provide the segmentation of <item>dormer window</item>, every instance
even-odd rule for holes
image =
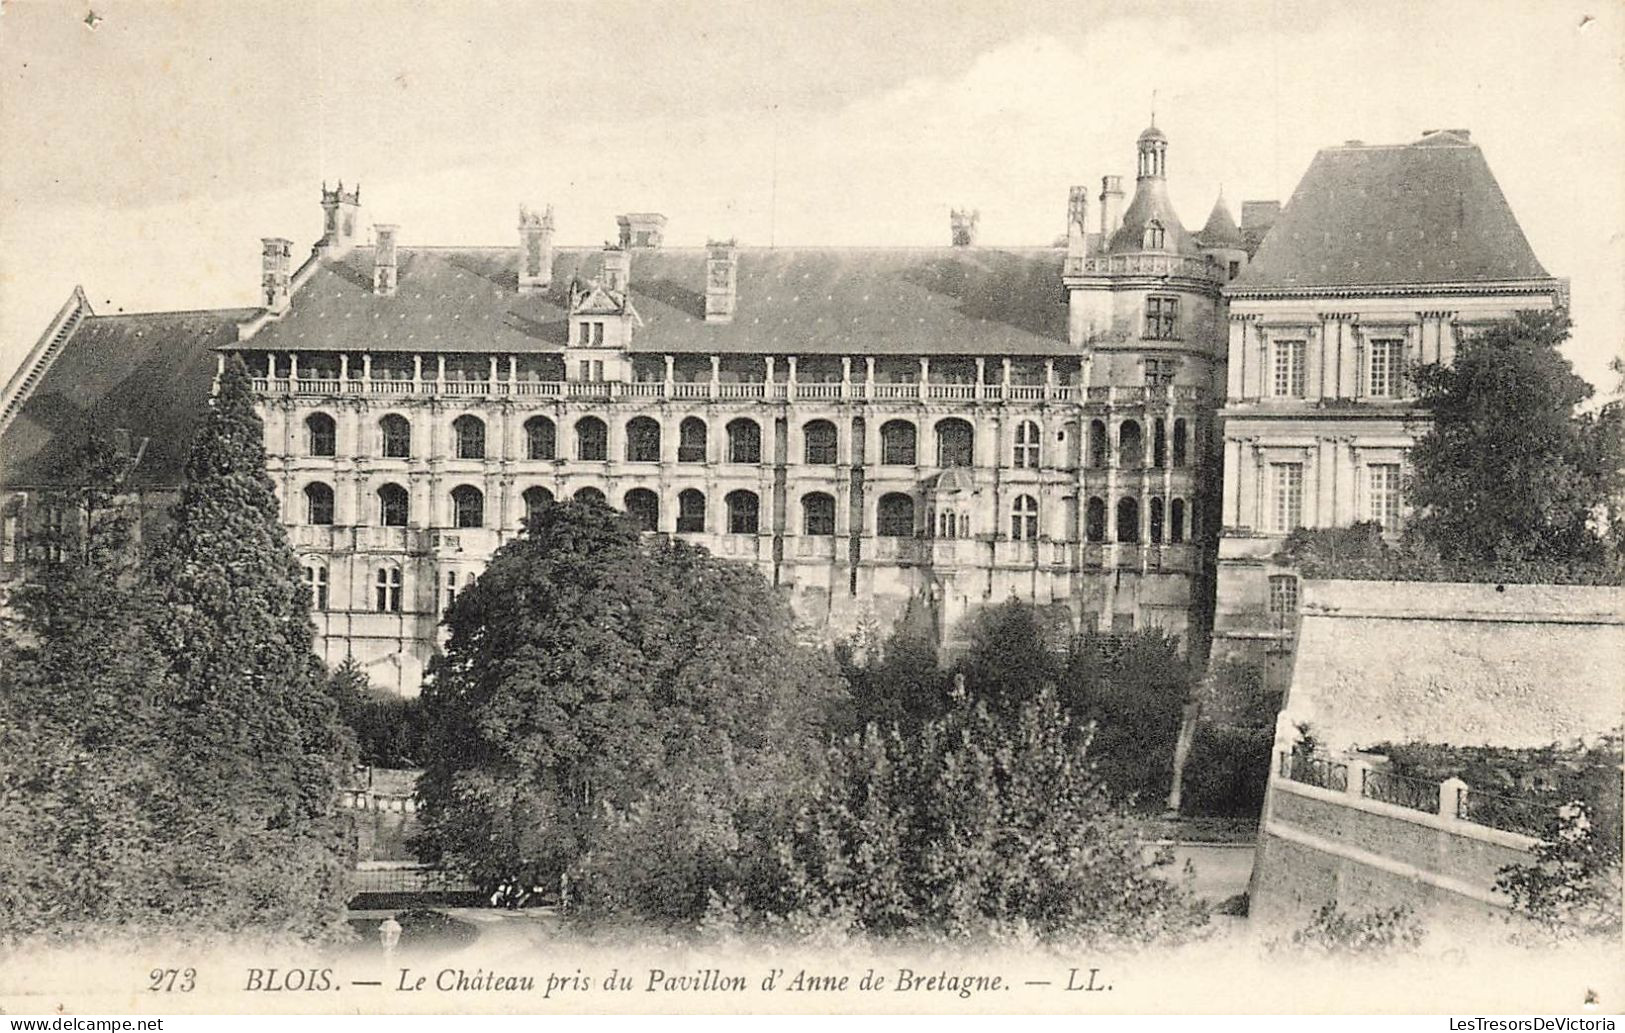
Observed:
[[[605,323],[601,321],[582,320],[580,324],[580,334],[579,341],[582,346],[600,346],[604,345]]]
[[[1144,233],[1143,249],[1148,250],[1162,250],[1165,246],[1165,230],[1160,222],[1153,220],[1147,224]]]

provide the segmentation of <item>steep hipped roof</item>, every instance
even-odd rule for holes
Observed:
[[[143,456],[131,475],[132,486],[161,486],[179,484],[193,431],[204,413],[216,368],[215,348],[236,339],[237,324],[254,316],[258,309],[225,310],[86,316],[0,436],[0,484],[16,487],[50,484],[93,426],[106,433],[126,427],[134,440],[149,439]]]
[[[642,321],[631,350],[650,353],[907,354],[1006,354],[1061,355],[1069,353],[1061,249],[919,248],[915,249],[805,248],[739,249],[736,310],[732,323],[705,323],[706,249],[682,248],[631,252],[630,299]],[[373,250],[360,247],[339,260],[324,263],[294,295],[289,311],[243,344],[247,349],[304,350],[556,352],[566,345],[569,285],[574,277],[595,278],[602,266],[599,249],[556,249],[550,289],[530,295],[517,292],[517,248],[404,248],[399,251],[397,294],[382,298],[371,291]]]
[[[1550,276],[1535,257],[1481,152],[1461,131],[1435,132],[1412,144],[1375,146],[1353,144],[1321,150],[1243,274],[1231,286],[1231,290],[1546,279]]]

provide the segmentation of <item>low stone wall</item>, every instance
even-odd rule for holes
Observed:
[[[1504,921],[1509,901],[1494,889],[1498,873],[1504,866],[1529,863],[1533,838],[1364,798],[1356,794],[1297,783],[1276,775],[1271,782],[1265,818],[1260,830],[1251,915],[1262,925],[1284,929],[1302,928],[1314,911],[1331,902],[1345,912],[1359,914],[1402,905],[1409,907],[1433,931],[1477,927],[1486,920]]]

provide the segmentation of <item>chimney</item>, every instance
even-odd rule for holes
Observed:
[[[1088,188],[1084,186],[1072,186],[1069,192],[1067,219],[1067,248],[1069,256],[1084,257],[1087,250]]]
[[[733,320],[737,297],[737,278],[738,256],[736,241],[732,239],[726,241],[708,241],[707,280],[705,307],[705,321],[711,323],[728,323]]]
[[[397,261],[396,234],[398,227],[392,224],[374,224],[375,242],[374,293],[381,296],[392,296],[396,293],[397,279]]]
[[[553,256],[552,249],[554,228],[553,209],[549,204],[540,215],[521,206],[519,218],[520,247],[518,262],[518,292],[524,294],[544,291],[550,286]]]
[[[354,246],[359,210],[359,185],[346,192],[341,180],[335,190],[328,190],[324,180],[322,188],[322,205],[324,212],[324,233],[320,247],[334,258]]]
[[[602,284],[605,289],[617,293],[624,293],[629,288],[630,254],[623,248],[615,246],[606,246],[603,252]]]
[[[979,211],[967,209],[951,209],[951,222],[952,242],[954,247],[975,247],[979,215]]]
[[[1121,225],[1124,211],[1124,195],[1121,176],[1107,175],[1102,178],[1101,208],[1100,219],[1102,243],[1103,247]]]
[[[286,311],[290,302],[291,280],[290,262],[291,242],[284,238],[262,238],[262,302],[271,313],[280,314]]]
[[[659,213],[629,213],[617,217],[620,247],[627,250],[634,249],[658,249],[662,244],[666,217]]]

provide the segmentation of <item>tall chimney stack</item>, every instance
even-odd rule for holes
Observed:
[[[1087,249],[1089,192],[1087,186],[1072,186],[1069,193],[1067,220],[1067,245],[1068,255],[1072,257],[1085,257]]]
[[[1124,195],[1121,176],[1107,175],[1102,178],[1101,209],[1101,231],[1102,247],[1105,247],[1110,238],[1121,225],[1124,212]]]
[[[324,182],[322,188],[322,205],[324,212],[324,234],[320,246],[331,257],[335,257],[349,250],[355,242],[359,209],[359,185],[347,191],[340,180],[335,190],[329,190]]]
[[[271,313],[280,314],[286,311],[290,302],[291,282],[290,259],[292,242],[284,238],[262,238],[262,302]]]
[[[603,288],[613,292],[624,293],[629,288],[630,256],[627,250],[617,246],[609,245],[604,248],[602,259]]]
[[[552,206],[548,205],[540,215],[521,206],[519,218],[520,248],[518,262],[518,289],[521,294],[543,292],[550,286],[552,268],[554,223]]]
[[[374,293],[381,296],[392,296],[396,293],[397,279],[397,259],[396,236],[398,226],[391,224],[374,224],[375,236]]]
[[[975,245],[979,218],[979,211],[968,209],[951,209],[951,222],[952,242],[954,247],[971,247]]]
[[[735,240],[708,242],[707,279],[705,306],[705,321],[712,323],[728,323],[733,320],[737,298],[737,276],[738,254]]]

